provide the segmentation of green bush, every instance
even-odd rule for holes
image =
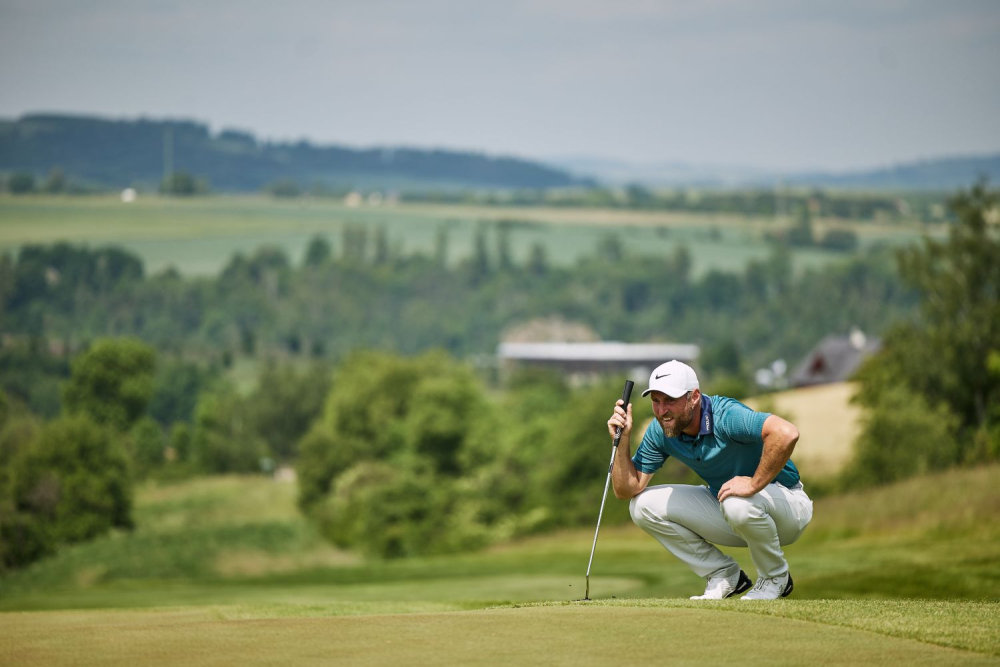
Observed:
[[[126,453],[120,439],[111,430],[96,423],[86,414],[57,419],[42,427],[35,440],[16,455],[12,463],[10,496],[17,512],[28,515],[42,527],[55,543],[70,543],[91,539],[113,528],[132,528],[132,491]]]
[[[870,406],[863,419],[861,435],[855,444],[855,454],[852,464],[843,474],[843,485],[847,488],[888,483],[915,475],[943,470],[959,462],[959,450],[955,435],[960,421],[944,404],[930,405],[922,396],[898,384],[883,389],[876,404]]]
[[[384,558],[396,558],[445,552],[483,546],[485,538],[472,543],[460,544],[452,510],[456,503],[452,489],[454,482],[435,475],[431,461],[416,458],[404,463],[392,465],[370,461],[357,464],[339,477],[333,490],[319,512],[321,525],[325,533],[334,543],[344,547],[359,548],[369,556]]]
[[[299,445],[300,455],[296,465],[300,487],[300,506],[307,510],[327,494],[337,477],[354,464],[366,461],[388,461],[409,455],[426,457],[433,462],[437,471],[447,474],[457,474],[459,453],[466,441],[474,415],[480,416],[484,406],[480,387],[466,368],[443,353],[429,353],[415,358],[404,358],[385,353],[368,351],[355,353],[338,368],[322,415]]]
[[[30,514],[19,510],[13,495],[14,463],[26,450],[37,437],[39,426],[34,417],[21,411],[0,392],[0,572],[27,564],[51,552],[54,548],[53,539],[43,524]]]

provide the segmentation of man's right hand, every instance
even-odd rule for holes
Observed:
[[[620,398],[616,403],[613,414],[607,422],[610,435],[613,439],[616,435],[616,431],[620,426],[622,438],[628,439],[632,428],[632,407],[630,403],[626,408]]]

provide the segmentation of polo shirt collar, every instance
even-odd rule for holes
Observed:
[[[706,395],[702,394],[701,409],[701,420],[699,432],[695,437],[682,432],[679,437],[683,440],[688,441],[693,441],[706,435],[710,435],[714,433],[714,420],[712,403],[710,398]]]

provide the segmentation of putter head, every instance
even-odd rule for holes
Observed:
[[[589,574],[586,578],[586,585],[585,596],[584,600],[589,600]]]

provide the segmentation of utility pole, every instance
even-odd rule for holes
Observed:
[[[170,190],[173,171],[173,129],[169,122],[164,125],[163,142],[163,179],[164,195],[170,196]]]

